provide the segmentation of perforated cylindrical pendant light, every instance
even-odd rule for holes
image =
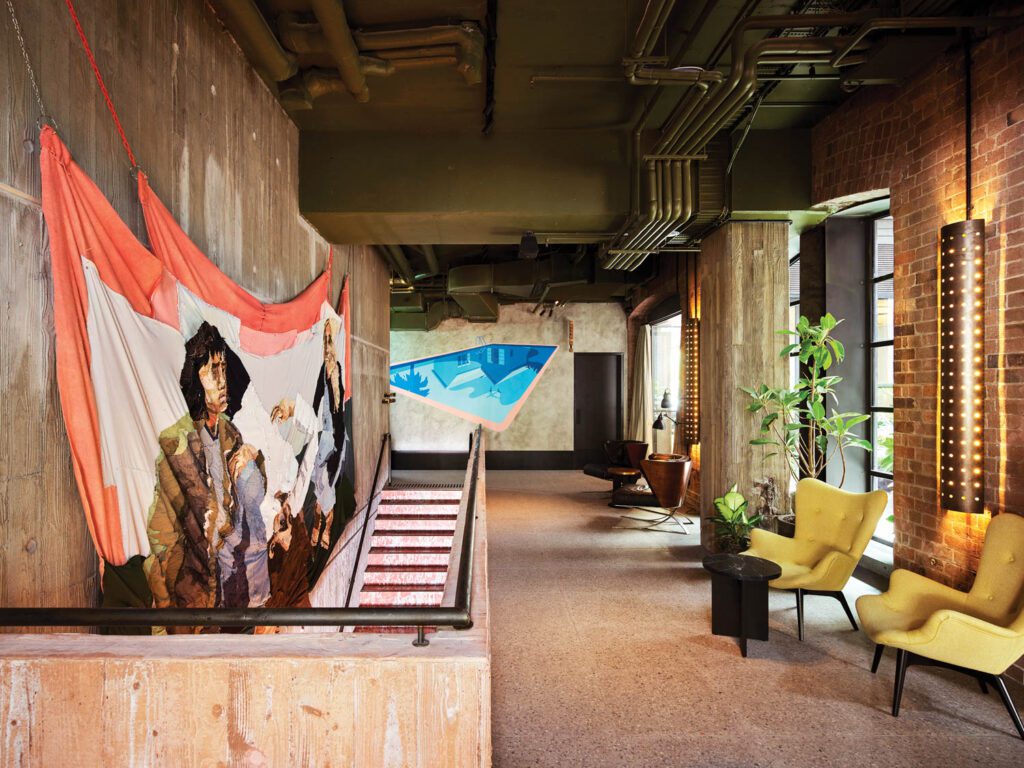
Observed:
[[[983,219],[971,219],[943,226],[940,233],[940,258],[939,281],[940,303],[940,488],[939,493],[942,510],[981,514],[984,510],[984,423],[984,239],[985,223]]]

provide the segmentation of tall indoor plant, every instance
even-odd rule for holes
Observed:
[[[795,330],[781,330],[776,333],[796,338],[781,349],[780,356],[787,357],[796,352],[802,367],[802,375],[792,387],[772,387],[766,384],[742,390],[750,397],[749,412],[761,415],[759,437],[750,441],[752,445],[773,446],[785,455],[792,478],[797,481],[802,477],[820,477],[831,460],[838,455],[842,468],[839,486],[844,484],[846,476],[846,450],[851,447],[871,451],[871,442],[855,434],[854,428],[870,419],[869,415],[853,412],[838,412],[834,407],[829,409],[829,399],[838,404],[835,387],[843,378],[828,374],[833,365],[844,360],[845,350],[841,342],[831,335],[839,321],[827,312],[815,326],[805,316],[801,316]]]

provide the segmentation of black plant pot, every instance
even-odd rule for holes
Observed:
[[[776,521],[777,533],[782,536],[790,538],[793,538],[795,534],[795,518],[778,518]]]

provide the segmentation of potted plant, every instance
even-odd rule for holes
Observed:
[[[747,516],[748,501],[738,491],[735,483],[726,494],[714,500],[716,515],[711,519],[715,527],[717,548],[722,552],[738,553],[748,548],[749,544],[750,532],[760,520],[760,515]]]
[[[828,400],[838,403],[834,388],[843,378],[828,373],[833,365],[843,361],[845,353],[842,343],[831,334],[840,322],[827,312],[815,326],[805,316],[801,316],[795,331],[781,330],[776,333],[796,338],[781,349],[780,357],[788,357],[795,351],[802,365],[802,375],[793,387],[772,387],[766,384],[751,388],[740,388],[751,398],[747,410],[761,416],[759,436],[749,442],[753,445],[770,446],[785,454],[792,479],[796,481],[803,477],[821,477],[832,458],[838,457],[841,467],[840,488],[846,480],[846,450],[852,447],[870,452],[872,443],[854,433],[854,428],[868,420],[869,415],[852,412],[839,412],[833,407],[829,414]]]

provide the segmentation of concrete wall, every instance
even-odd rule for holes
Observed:
[[[513,422],[505,431],[489,434],[488,449],[495,451],[573,451],[573,399],[574,371],[573,354],[568,351],[568,320],[575,321],[575,352],[611,352],[626,355],[626,316],[620,304],[573,304],[556,309],[554,317],[540,317],[531,313],[532,304],[503,305],[499,322],[492,324],[471,323],[461,319],[446,320],[436,330],[424,333],[391,332],[391,358],[393,363],[439,354],[487,343],[555,344],[559,347],[539,381]],[[399,392],[391,417],[394,450],[415,452],[432,451],[466,451],[468,435],[474,425],[456,416],[405,396]]]
[[[231,277],[267,302],[294,297],[324,268],[330,245],[298,215],[298,133],[206,4],[198,0],[161,0],[128,4],[114,0],[80,0],[76,5],[132,146],[152,185],[195,242]],[[0,454],[0,606],[90,606],[98,601],[97,559],[87,531],[72,471],[55,382],[52,286],[39,198],[37,109],[6,8],[0,18],[0,124],[5,138],[0,146],[0,278],[4,299],[0,311],[0,420],[4,425]],[[142,217],[128,163],[63,1],[15,2],[46,108],[57,120],[61,137],[133,231],[143,237]],[[386,384],[388,335],[387,274],[374,252],[364,247],[342,247],[335,252],[334,296],[347,270],[353,278],[357,485],[362,499],[366,498],[381,435],[387,428],[387,411],[379,403]]]

